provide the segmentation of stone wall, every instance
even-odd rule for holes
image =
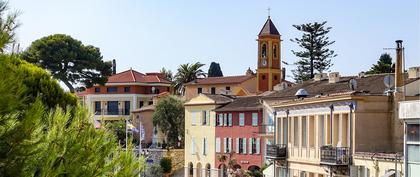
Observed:
[[[155,163],[159,164],[160,160],[164,157],[169,157],[172,161],[172,172],[171,176],[178,177],[179,175],[179,177],[183,176],[184,166],[184,149],[170,149],[169,151],[165,149],[147,149],[148,153],[148,157],[146,160],[148,165]]]

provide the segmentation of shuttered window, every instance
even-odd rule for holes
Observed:
[[[247,152],[247,139],[246,138],[242,138],[243,148],[243,154],[246,154]]]
[[[239,126],[244,126],[245,124],[245,117],[244,113],[239,113]]]
[[[221,146],[220,138],[218,138],[220,137],[216,138],[215,142],[216,140],[216,152],[219,153],[221,152],[221,148],[220,150]]]
[[[252,126],[258,126],[258,113],[252,113]]]
[[[228,116],[228,126],[232,126],[232,113],[229,113]]]
[[[256,141],[255,145],[256,143],[256,154],[260,154],[260,138],[257,138]]]

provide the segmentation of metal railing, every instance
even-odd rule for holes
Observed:
[[[321,157],[320,155],[320,160],[321,164],[330,165],[348,165],[349,163],[350,156],[349,155],[349,148],[347,147],[338,147],[326,146],[322,146],[320,149]]]
[[[130,110],[128,109],[102,109],[98,111],[98,110],[95,111],[95,115],[130,115]]]
[[[286,159],[287,155],[287,148],[285,144],[278,144],[274,145],[266,145],[266,158],[269,159],[279,160],[280,159]]]

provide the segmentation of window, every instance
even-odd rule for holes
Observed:
[[[119,112],[118,107],[118,101],[108,101],[107,104],[107,114],[105,115],[118,115]]]
[[[130,115],[130,101],[124,101],[124,113],[122,114],[126,115]]]
[[[276,58],[277,58],[277,45],[274,45],[273,48],[273,57]]]
[[[195,137],[192,137],[191,142],[191,154],[193,154],[194,156],[195,152],[195,143],[196,145],[195,141]]]
[[[194,173],[193,165],[190,161],[188,168],[189,168],[189,177],[193,177],[193,171]]]
[[[416,142],[420,143],[420,124],[407,124],[407,141],[412,142]]]
[[[267,49],[266,44],[263,44],[262,46],[261,57],[264,58],[266,57],[266,47]]]
[[[139,104],[139,108],[143,107],[144,106],[144,102],[142,101],[140,101]]]
[[[302,117],[301,119],[302,123],[301,125],[303,126],[301,127],[302,133],[302,140],[301,138],[302,147],[306,147],[307,145],[307,126],[306,126],[307,124],[306,119],[307,121],[306,117]]]
[[[296,148],[299,144],[299,136],[298,117],[295,117],[293,120],[293,131],[294,141],[294,145]]]
[[[100,88],[99,87],[95,87],[95,93],[99,93],[100,92]]]
[[[198,94],[202,93],[202,88],[200,87],[201,88],[197,88],[197,92]]]
[[[245,124],[245,117],[244,113],[239,113],[239,126],[244,126]]]
[[[255,145],[255,149],[256,149],[255,153],[258,154],[260,154],[260,138],[256,138]]]
[[[242,151],[243,149],[242,154],[246,154],[247,152],[247,140],[246,142],[247,139],[246,138],[242,138],[242,146],[243,144],[242,148],[243,147]]]
[[[227,138],[227,153],[233,152],[232,151],[232,138]]]
[[[191,125],[196,125],[196,112],[191,112]]]
[[[276,74],[275,76],[274,74],[274,80],[277,80],[278,79]]]
[[[203,138],[203,155],[207,155],[207,139],[205,138]]]
[[[225,112],[223,115],[223,126],[227,126],[228,125],[227,122],[227,115]]]
[[[215,87],[211,87],[211,94],[216,94],[216,88]]]
[[[221,141],[220,143],[220,139],[218,136],[215,141],[217,142],[215,142],[216,144],[216,152],[219,153],[220,153],[221,143],[220,145]]]
[[[95,101],[95,115],[100,115],[101,113],[101,102],[99,101]]]
[[[252,113],[252,126],[258,126],[258,113]]]
[[[224,151],[222,152],[227,153],[227,138],[223,138],[223,149]]]
[[[264,75],[262,75],[262,80],[265,80],[266,78],[266,76]]]
[[[219,118],[218,116],[218,120],[217,125],[219,126],[223,126],[223,114],[218,114]]]
[[[130,87],[124,87],[124,92],[130,92]]]
[[[148,104],[149,105],[153,105],[153,101],[149,101]]]
[[[230,86],[227,86],[226,89],[228,91],[230,91]]]
[[[228,116],[228,126],[232,126],[232,113],[229,113]]]
[[[202,111],[202,125],[210,125],[210,112],[209,110],[206,110]]]
[[[117,92],[117,87],[108,87],[107,90],[108,93]]]

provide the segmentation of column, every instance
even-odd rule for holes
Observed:
[[[343,125],[343,113],[341,113],[339,114],[338,123],[338,139],[337,146],[340,147],[344,147],[343,130],[344,132]]]

